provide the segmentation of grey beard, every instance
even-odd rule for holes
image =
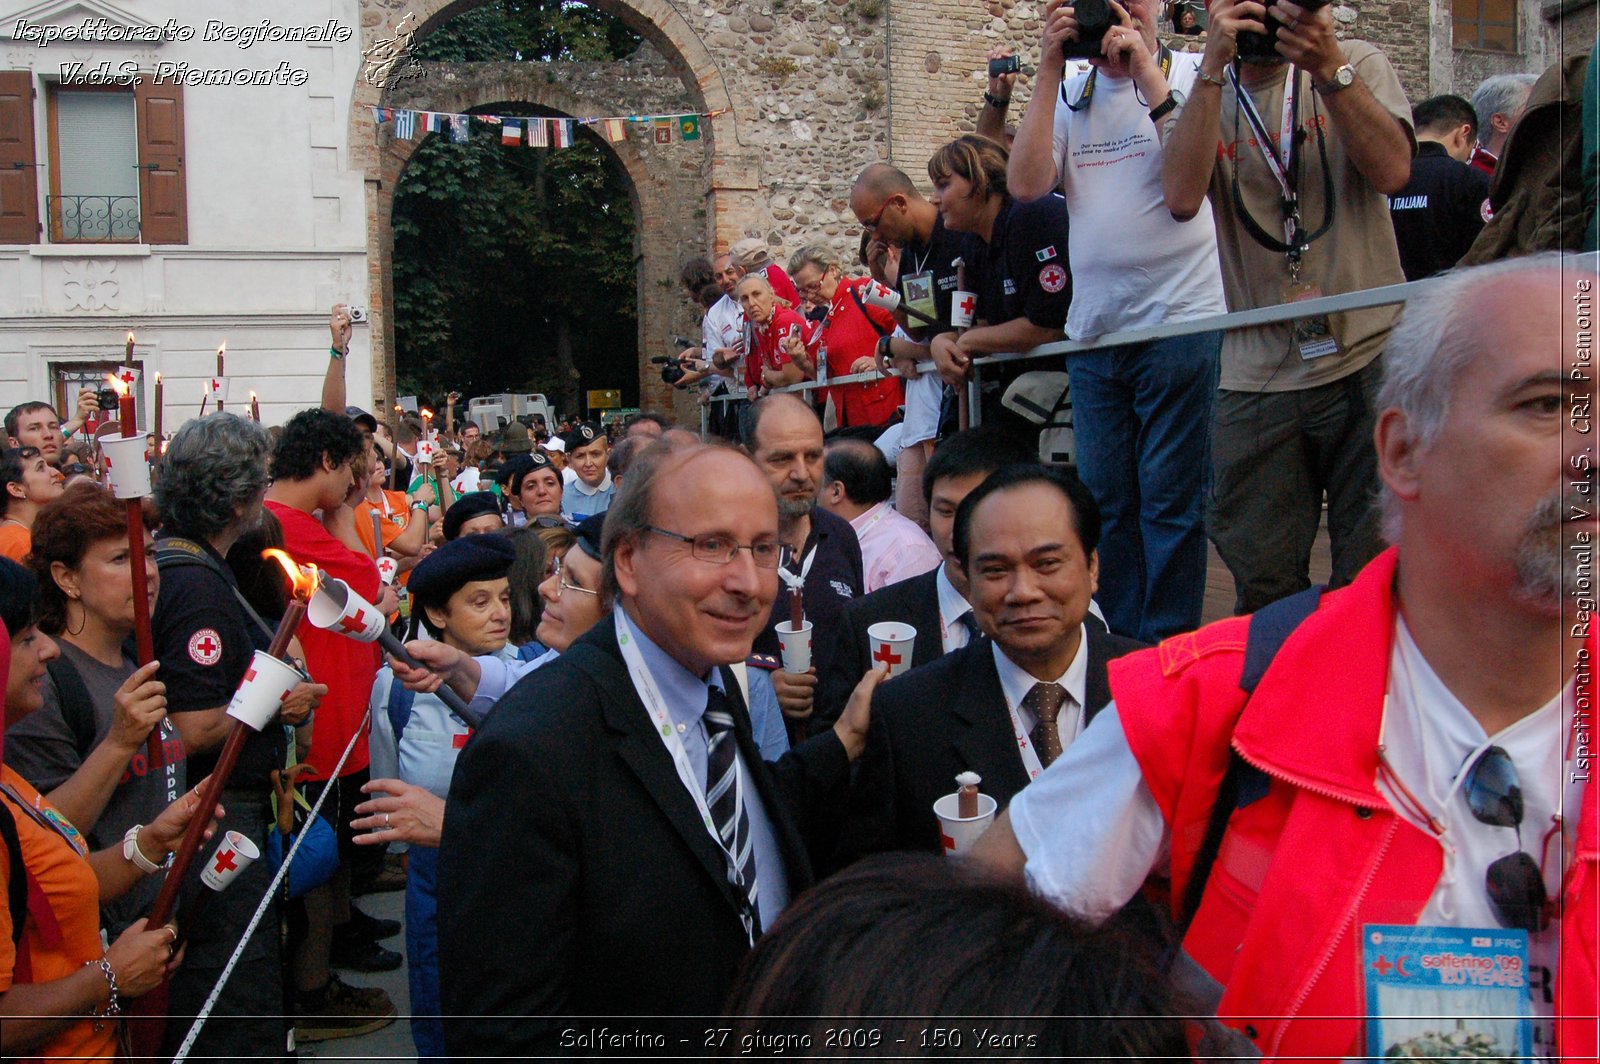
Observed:
[[[1516,551],[1514,562],[1516,583],[1514,593],[1519,600],[1551,610],[1559,610],[1565,582],[1563,520],[1568,501],[1562,492],[1557,492],[1542,500],[1531,515]]]
[[[781,497],[777,497],[778,513],[780,522],[788,522],[807,516],[815,509],[816,503],[815,498],[808,500],[791,500]]]

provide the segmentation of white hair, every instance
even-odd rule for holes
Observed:
[[[1470,102],[1477,117],[1480,142],[1485,141],[1491,133],[1490,122],[1494,115],[1503,114],[1509,119],[1514,119],[1522,108],[1538,77],[1532,74],[1502,74],[1486,78],[1473,93]]]

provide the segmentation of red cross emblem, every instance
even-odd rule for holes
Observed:
[[[218,652],[220,648],[215,641],[207,637],[196,644],[196,649],[203,654],[208,655]]]
[[[1374,963],[1373,968],[1381,975],[1386,976],[1394,967],[1382,954]]]
[[[253,682],[258,674],[252,665],[247,671],[243,678],[244,682]]]
[[[364,610],[358,609],[354,615],[340,620],[339,627],[349,634],[356,635],[363,635],[366,624]]]
[[[216,856],[214,871],[219,874],[229,871],[233,871],[237,866],[234,852],[230,850],[221,850]]]
[[[890,645],[884,644],[877,649],[872,656],[874,661],[891,666],[899,665],[903,659],[901,655],[894,653]]]
[[[130,368],[124,368],[117,374],[118,378],[123,384],[131,386],[138,379],[138,372]]]
[[[974,295],[968,294],[958,302],[958,306],[962,314],[969,318],[974,314],[976,301]]]
[[[204,628],[193,633],[188,642],[187,649],[191,660],[200,665],[208,666],[216,664],[220,659],[223,647],[219,634],[214,629]]]
[[[1042,268],[1039,274],[1039,282],[1042,289],[1048,293],[1058,293],[1065,288],[1068,278],[1067,272],[1060,264],[1052,263]]]
[[[213,378],[210,383],[210,388],[213,394],[219,393],[222,389],[223,384],[221,379],[217,378]]]

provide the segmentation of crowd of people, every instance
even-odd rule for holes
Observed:
[[[1416,1047],[1469,1038],[1490,1057],[1594,1058],[1600,801],[1588,786],[1593,699],[1592,250],[1556,244],[1468,268],[1481,236],[1516,243],[1537,204],[1482,172],[1519,150],[1517,115],[1545,98],[1526,78],[1410,105],[1380,49],[1336,36],[1332,6],[1212,0],[1198,51],[1161,43],[1154,0],[1113,2],[1110,26],[1050,0],[1031,100],[1013,129],[1006,122],[1015,73],[992,74],[977,131],[938,148],[921,178],[880,162],[858,173],[848,204],[862,228],[857,262],[810,243],[779,264],[761,237],[683,263],[682,286],[703,314],[701,344],[676,351],[663,378],[704,402],[708,432],[647,410],[623,420],[476,422],[369,413],[345,394],[351,313],[336,305],[321,403],[274,427],[218,411],[150,446],[154,491],[139,512],[113,497],[82,434],[95,394],[66,422],[44,401],[6,415],[0,561],[6,699],[0,798],[7,903],[0,933],[0,1047],[9,1059],[176,1054],[200,1015],[194,1058],[286,1059],[298,1044],[367,1034],[397,1018],[390,995],[338,975],[407,969],[411,1034],[418,1058],[793,1052],[1158,1058],[1430,1056]],[[303,620],[284,654],[300,677],[230,763],[231,704],[292,605],[276,549],[382,615],[407,656]],[[212,773],[226,771],[217,823],[261,855],[220,892],[192,866],[171,922],[150,927],[150,909]],[[981,357],[1127,333],[1151,336],[1066,356],[1073,461],[1043,461],[1033,364],[998,363],[967,389]],[[1390,995],[1388,936],[1497,960],[1496,997]],[[1402,301],[1219,330],[1218,315],[1427,279]],[[1209,542],[1233,576],[1235,617],[1203,625]],[[404,921],[370,916],[357,898],[403,888]],[[1313,542],[1326,527],[1333,579],[1311,585]],[[1193,9],[1175,4],[1178,38],[1203,31]]]

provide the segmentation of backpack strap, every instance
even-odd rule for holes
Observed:
[[[848,287],[849,294],[863,316],[880,338],[890,335],[891,331],[884,330],[877,322],[873,320],[858,292],[857,287]]]
[[[156,553],[158,569],[168,569],[186,566],[201,565],[211,570],[224,580],[240,606],[255,625],[271,640],[274,635],[274,628],[265,621],[246,599],[235,581],[228,579],[219,563],[202,547],[193,541],[180,536],[170,535],[160,541]]]
[[[47,664],[47,671],[57,690],[59,711],[72,733],[76,752],[81,764],[94,749],[97,730],[92,696],[75,666],[63,654]]]
[[[1264,796],[1270,784],[1268,776],[1230,749],[1230,759],[1183,895],[1178,924],[1180,934],[1188,928],[1199,908],[1232,814]],[[1315,612],[1325,589],[1320,584],[1276,601],[1256,612],[1250,619],[1243,667],[1238,686],[1252,696],[1279,650],[1301,623]]]
[[[24,863],[14,818],[5,801],[0,801],[0,838],[3,842],[9,861],[9,872],[7,882],[7,903],[11,924],[11,937],[14,950],[20,950],[28,909],[29,877]]]
[[[411,715],[416,693],[405,687],[399,676],[392,676],[387,705],[387,713],[391,724],[397,751],[404,731]]]

